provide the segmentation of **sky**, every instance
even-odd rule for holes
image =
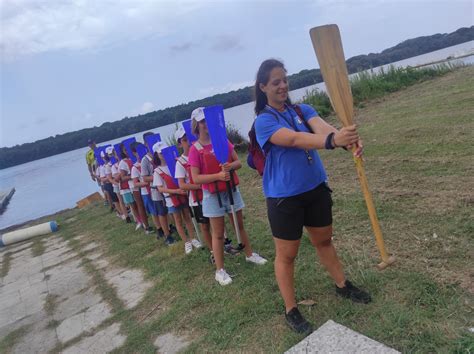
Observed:
[[[271,57],[283,59],[289,74],[318,67],[309,36],[309,28],[335,22],[340,28],[346,58],[361,54],[377,53],[406,39],[438,33],[449,33],[459,28],[472,26],[474,21],[473,2],[460,0],[350,0],[344,1],[322,0],[216,0],[212,1],[144,0],[0,0],[0,147],[16,145],[141,114],[252,85],[259,65],[264,60]]]

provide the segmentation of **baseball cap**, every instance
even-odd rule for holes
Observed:
[[[88,139],[87,144],[90,145],[95,144],[95,141],[91,139]]]
[[[105,150],[105,152],[109,155],[113,155],[113,152],[114,150],[112,146],[108,146]]]
[[[200,107],[195,109],[194,109],[191,115],[191,119],[193,119],[199,122],[205,119],[204,111],[204,107]]]
[[[164,142],[160,142],[162,141],[155,143],[152,148],[153,151],[156,152],[161,153],[161,151],[167,147],[169,146]]]
[[[183,137],[186,133],[183,127],[179,127],[177,131],[176,131],[174,135],[176,140],[179,141],[179,139],[183,138]]]

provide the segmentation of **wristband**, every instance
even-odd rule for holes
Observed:
[[[335,148],[332,141],[335,134],[336,133],[333,132],[329,133],[326,139],[325,144],[325,149],[331,150]]]

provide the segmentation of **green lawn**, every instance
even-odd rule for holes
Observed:
[[[472,280],[474,178],[473,150],[474,133],[474,67],[458,70],[367,103],[358,111],[356,120],[365,143],[366,171],[388,250],[397,257],[397,263],[382,272],[376,269],[379,258],[353,163],[349,154],[342,151],[321,152],[333,188],[335,241],[349,278],[370,291],[374,299],[370,305],[357,305],[335,296],[333,284],[319,264],[308,240],[304,237],[297,261],[296,280],[298,300],[313,299],[317,304],[311,307],[300,306],[303,314],[318,327],[330,319],[403,352],[474,352],[474,337],[467,329],[474,326],[472,309],[474,288]],[[241,188],[246,204],[245,221],[255,249],[271,260],[266,266],[258,267],[246,263],[243,257],[226,258],[226,268],[237,275],[230,286],[221,287],[214,280],[214,271],[204,250],[185,257],[182,243],[170,248],[122,223],[102,205],[58,216],[62,236],[78,247],[73,237],[80,234],[101,244],[106,255],[118,265],[143,269],[147,278],[155,283],[143,302],[133,311],[123,309],[114,294],[104,285],[101,291],[114,307],[114,320],[121,320],[128,335],[123,352],[154,352],[152,342],[157,335],[171,331],[185,334],[193,340],[188,352],[282,352],[303,339],[286,328],[283,317],[283,305],[274,277],[273,266],[274,252],[260,180],[255,171],[245,167],[241,171]],[[65,223],[73,215],[74,221]]]

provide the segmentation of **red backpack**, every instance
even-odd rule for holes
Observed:
[[[255,122],[252,125],[251,129],[248,134],[249,138],[248,152],[247,159],[247,164],[253,169],[257,170],[260,176],[263,176],[265,166],[266,156],[269,153],[270,145],[266,145],[265,150],[262,150],[256,139]],[[300,107],[297,104],[290,106],[297,114],[304,123],[307,129],[311,132],[312,130],[311,128],[305,119]],[[259,113],[269,113],[273,115],[275,119],[279,120],[279,118],[275,113],[270,110],[264,109]]]

